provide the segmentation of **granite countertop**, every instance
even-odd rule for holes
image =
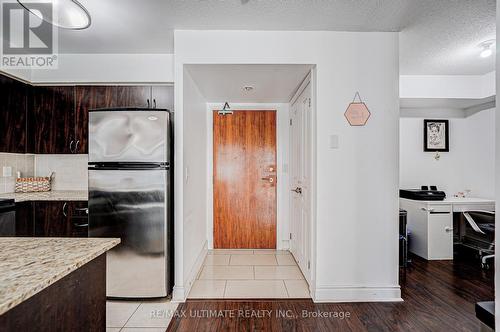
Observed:
[[[121,239],[109,238],[0,238],[0,315],[31,297],[77,269],[92,260],[119,244]]]
[[[88,201],[88,191],[49,191],[47,192],[19,193],[8,193],[0,194],[0,198],[7,199],[14,199],[16,203],[20,202],[31,201]]]

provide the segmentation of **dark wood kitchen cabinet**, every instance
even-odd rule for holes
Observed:
[[[15,204],[16,221],[15,232],[16,237],[31,237],[35,236],[35,228],[34,219],[33,206],[32,202],[21,202]]]
[[[74,131],[75,125],[74,96],[74,87],[70,86],[57,86],[55,87],[33,87],[31,94],[29,121],[29,130],[32,134],[29,140],[32,152],[38,154],[67,154],[75,152],[75,135]]]
[[[153,106],[154,108],[165,109],[172,111],[174,110],[174,86],[163,86],[157,85],[159,86],[152,86],[152,93]]]
[[[124,108],[128,107],[133,108],[166,108],[173,110],[173,102],[174,98],[173,91],[173,86],[75,86],[75,135],[77,142],[77,146],[76,153],[80,153],[84,154],[88,153],[88,118],[89,110],[105,108]]]
[[[173,110],[174,104],[174,86],[157,85],[153,86],[129,86],[125,85],[93,86],[33,86],[0,74],[0,131],[3,135],[0,141],[0,152],[21,153],[50,154],[88,153],[88,113],[90,109],[111,108],[159,108]]]
[[[28,136],[27,120],[28,85],[0,74],[0,132],[2,136],[0,140],[0,152],[17,153],[24,153],[29,152],[27,149],[27,134]]]
[[[88,220],[86,213],[87,202],[75,202],[53,201],[38,201],[33,203],[34,205],[35,236],[40,237],[88,237]]]

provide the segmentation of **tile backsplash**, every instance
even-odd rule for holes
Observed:
[[[35,175],[38,176],[48,176],[53,172],[52,190],[82,190],[86,191],[88,188],[88,155],[59,155],[49,154],[47,155],[35,155],[34,161]]]
[[[24,154],[0,153],[0,194],[5,193],[14,192],[15,188],[15,180],[17,176],[17,172],[20,172],[22,177],[39,176],[48,176],[53,172],[52,190],[58,191],[72,190],[80,190],[87,191],[88,185],[88,176],[87,169],[88,155],[42,155]],[[3,176],[3,167],[11,167],[11,176]]]
[[[32,176],[35,174],[34,169],[34,162],[35,156],[30,154],[22,154],[4,153],[0,153],[0,193],[14,192],[15,186],[15,179],[17,176],[17,172],[21,172],[21,176]],[[12,171],[11,176],[3,177],[3,167],[11,167]]]

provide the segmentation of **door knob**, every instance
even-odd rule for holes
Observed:
[[[295,187],[297,188],[291,190],[291,191],[296,193],[298,194],[302,194],[302,188],[298,187]]]

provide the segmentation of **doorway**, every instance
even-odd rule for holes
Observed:
[[[238,110],[228,114],[223,114],[213,110],[213,205],[214,222],[213,233],[215,249],[276,249],[276,211],[277,207],[276,196],[277,170],[276,159],[276,110]]]

